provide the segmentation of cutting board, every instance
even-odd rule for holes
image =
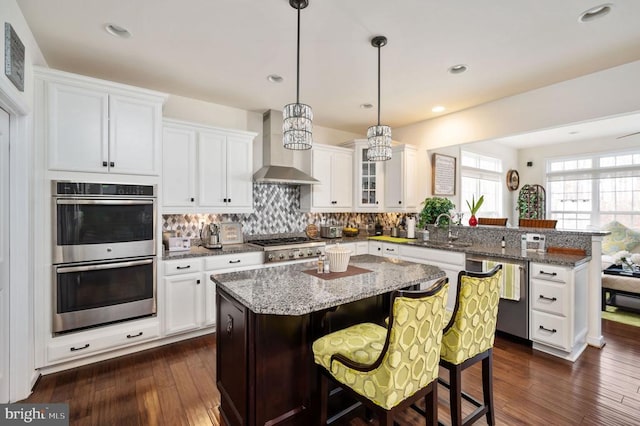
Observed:
[[[387,236],[376,236],[372,237],[369,237],[370,240],[375,240],[388,242],[399,243],[406,243],[411,241],[415,241],[415,239],[404,238]]]

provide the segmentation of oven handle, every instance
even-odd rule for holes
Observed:
[[[57,273],[67,273],[80,272],[121,268],[144,265],[150,264],[154,262],[154,259],[148,259],[142,260],[125,262],[93,265],[88,265],[68,267],[58,267],[56,270]]]
[[[156,201],[152,200],[145,200],[117,199],[111,199],[107,200],[103,199],[80,199],[72,198],[74,199],[65,198],[63,199],[57,199],[55,204],[68,205],[76,205],[78,204],[87,205],[142,205],[152,204]]]

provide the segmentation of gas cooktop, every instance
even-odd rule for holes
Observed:
[[[254,240],[248,240],[247,243],[262,247],[265,252],[265,263],[280,262],[296,260],[303,260],[314,257],[324,253],[325,241],[312,240],[306,237],[301,236],[299,237],[282,237]]]

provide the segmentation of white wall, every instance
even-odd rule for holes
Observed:
[[[633,148],[638,149],[640,146],[640,135],[636,135],[617,140],[613,137],[604,139],[595,139],[576,142],[570,142],[559,144],[545,145],[537,147],[526,148],[518,150],[518,169],[520,173],[521,183],[537,184],[545,186],[545,180],[546,168],[545,161],[550,158],[571,156],[578,155],[601,152],[622,151]],[[530,160],[534,164],[530,167],[525,166]]]
[[[24,92],[19,91],[2,71],[0,78],[0,105],[10,113],[10,192],[9,196],[10,244],[10,280],[9,287],[10,307],[9,344],[10,366],[9,378],[10,384],[10,400],[14,401],[22,399],[29,395],[35,377],[33,351],[33,258],[34,236],[32,231],[35,218],[31,196],[33,188],[33,158],[32,149],[33,121],[32,117],[33,105],[33,64],[47,65],[21,12],[14,0],[2,0],[0,11],[0,23],[9,22],[25,47],[25,83]],[[4,47],[0,55],[4,61]],[[4,24],[2,30],[4,35]]]

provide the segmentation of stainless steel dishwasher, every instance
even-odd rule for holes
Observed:
[[[520,274],[520,298],[518,301],[501,298],[499,303],[497,325],[497,330],[518,337],[529,340],[529,299],[528,294],[529,290],[528,281],[528,262],[497,257],[493,257],[474,255],[468,255],[466,259],[466,269],[469,271],[482,272],[483,268],[483,260],[500,263],[504,265],[509,264],[515,265],[519,268]]]

